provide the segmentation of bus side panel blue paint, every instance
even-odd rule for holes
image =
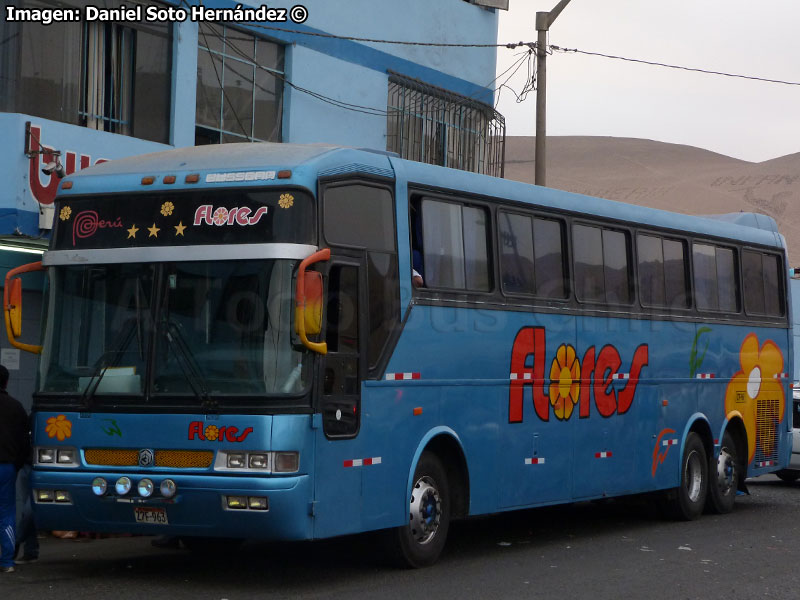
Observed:
[[[373,442],[379,446],[391,438],[413,444],[420,434],[409,415],[417,401],[423,410],[425,430],[434,425],[451,428],[462,442],[471,479],[471,514],[578,499],[667,489],[680,484],[680,459],[686,431],[698,414],[708,422],[711,432],[721,431],[725,421],[727,384],[742,369],[740,352],[744,340],[753,334],[750,329],[732,325],[707,326],[690,322],[654,321],[513,312],[415,305],[387,371],[420,373],[420,380],[395,384],[392,407],[407,415],[400,419],[380,413],[390,425]],[[509,423],[511,356],[516,334],[526,327],[543,328],[546,341],[541,391],[547,399],[546,419],[534,409],[533,384],[524,384],[522,422]],[[569,417],[559,420],[554,405],[560,372],[555,366],[560,348],[572,344],[583,367],[579,388],[588,395],[576,402]],[[785,355],[787,344],[779,345],[781,329],[758,331],[760,345],[773,338]],[[786,434],[778,432],[778,454],[782,457],[788,444]],[[413,452],[394,446],[411,469]],[[531,354],[525,358],[525,367],[530,369],[538,358]],[[439,422],[426,417],[432,407],[440,416]],[[366,387],[368,395],[382,383]],[[402,404],[407,396],[413,396],[414,402]],[[751,466],[751,473],[764,471]],[[593,350],[594,363],[587,358]]]

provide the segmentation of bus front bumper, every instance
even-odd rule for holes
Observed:
[[[30,476],[36,525],[40,530],[63,530],[161,535],[198,536],[279,540],[297,540],[310,539],[312,535],[312,519],[311,512],[312,488],[309,475],[285,477],[258,477],[183,475],[165,473],[79,472],[34,470]],[[150,478],[154,487],[153,495],[144,499],[137,491],[139,481]],[[168,499],[161,496],[159,486],[166,479],[172,480],[176,487],[175,495]],[[122,476],[130,478],[131,490],[122,496],[115,491],[115,484]],[[92,483],[97,477],[107,481],[107,492],[100,496],[93,492]]]

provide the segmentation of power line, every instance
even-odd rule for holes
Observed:
[[[696,68],[638,59],[576,49],[563,48],[555,45],[549,45],[550,50],[568,53],[577,53],[581,54],[631,62],[648,65],[687,71],[749,80],[795,86],[800,86],[800,82],[795,82],[765,78],[761,77]]]
[[[503,43],[488,44],[460,43],[427,42],[379,39],[340,35],[325,33],[283,28],[256,23],[248,23],[247,25],[251,27],[282,32],[309,36],[369,43],[376,43],[396,45],[439,47],[468,48],[506,48],[513,49],[531,44],[531,42]]]

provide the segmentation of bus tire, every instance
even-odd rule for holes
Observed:
[[[800,476],[800,471],[787,469],[779,470],[774,474],[785,483],[792,483],[796,481]]]
[[[409,523],[390,531],[389,541],[391,558],[396,565],[412,568],[420,568],[430,566],[437,561],[445,545],[449,528],[451,508],[447,475],[439,458],[431,452],[425,451],[421,456],[415,470],[409,503]]]
[[[708,492],[706,502],[706,507],[709,512],[717,514],[725,514],[731,512],[734,507],[735,498],[741,476],[739,459],[734,438],[727,430],[722,439],[719,455],[715,460],[713,453],[709,461],[709,475]]]
[[[694,432],[690,432],[687,437],[681,462],[681,480],[679,486],[669,492],[665,505],[665,512],[670,518],[687,521],[696,519],[702,514],[706,498],[708,486],[708,461],[705,448],[699,435]]]

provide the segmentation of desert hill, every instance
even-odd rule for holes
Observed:
[[[800,266],[800,152],[759,163],[748,162],[694,147],[641,139],[602,137],[563,136],[548,138],[547,186],[554,188],[689,214],[713,214],[743,211],[764,213],[776,219],[789,247],[790,266]],[[535,151],[535,137],[506,137],[505,178],[532,183],[534,179]]]

